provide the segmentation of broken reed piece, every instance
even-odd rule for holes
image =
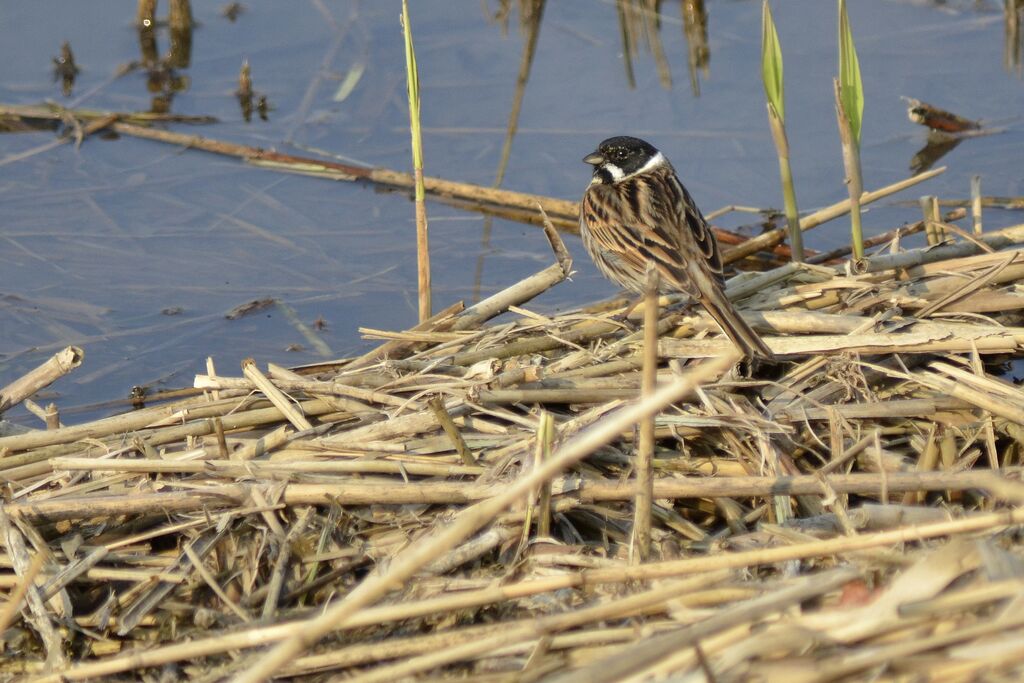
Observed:
[[[0,413],[20,403],[25,399],[80,366],[84,358],[84,352],[80,347],[69,346],[54,354],[50,359],[0,390]]]
[[[973,229],[975,234],[979,235],[983,233],[982,222],[982,208],[981,179],[981,175],[973,175],[971,181],[971,210],[973,222]]]
[[[933,246],[942,242],[945,238],[945,232],[939,225],[939,211],[937,198],[933,195],[921,196],[919,200],[925,225],[925,233],[928,244]]]
[[[473,467],[477,462],[462,436],[458,427],[446,409],[442,398],[438,395],[429,399],[427,405],[450,440],[464,465]]]
[[[242,373],[250,381],[254,383],[257,387],[286,418],[299,430],[313,429],[313,426],[294,405],[292,401],[257,368],[254,359],[248,358],[242,361]]]

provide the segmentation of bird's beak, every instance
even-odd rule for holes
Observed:
[[[593,152],[582,159],[583,162],[596,166],[600,165],[605,163],[606,159],[601,153],[597,152]]]

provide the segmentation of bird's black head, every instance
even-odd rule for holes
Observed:
[[[629,177],[652,169],[665,163],[665,158],[656,148],[644,140],[627,136],[618,136],[601,141],[596,151],[584,157],[583,161],[594,166],[594,181],[609,184],[619,182]]]

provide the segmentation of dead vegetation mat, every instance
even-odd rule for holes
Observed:
[[[390,681],[421,677],[503,681],[1018,680],[1024,670],[1024,593],[1019,472],[1024,434],[1024,393],[1007,375],[1023,344],[1024,225],[923,250],[889,249],[855,265],[789,265],[732,279],[728,293],[783,361],[746,375],[734,365],[729,343],[698,306],[670,308],[659,317],[657,390],[641,398],[642,325],[599,306],[547,317],[522,305],[565,278],[572,268],[567,258],[468,310],[457,304],[408,332],[363,331],[382,345],[361,357],[295,369],[246,362],[236,377],[217,373],[212,363],[189,395],[97,421],[0,437],[0,469],[6,497],[0,514],[1,676],[11,679],[259,680],[270,677]],[[637,426],[654,416],[653,478],[650,499],[636,485]],[[650,514],[650,532],[634,533],[637,506]]]

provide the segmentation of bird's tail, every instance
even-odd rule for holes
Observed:
[[[726,296],[720,285],[702,272],[697,286],[700,292],[700,302],[732,341],[747,358],[774,362],[775,357],[773,353],[759,336],[742,317]]]

